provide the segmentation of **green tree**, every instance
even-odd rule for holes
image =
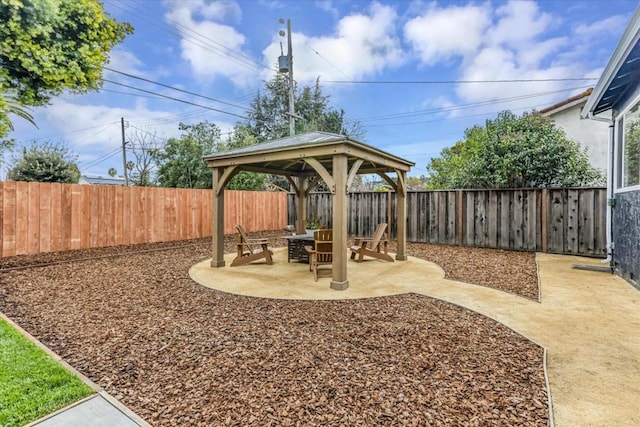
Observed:
[[[272,80],[265,83],[264,90],[258,93],[252,102],[248,117],[247,127],[258,143],[273,139],[289,136],[289,88],[288,78],[282,74],[276,74]],[[323,94],[319,78],[313,87],[304,87],[299,91],[297,87],[294,88],[295,112],[298,117],[295,122],[296,134],[313,131],[320,131],[346,135],[355,138],[360,139],[364,137],[364,130],[357,121],[347,127],[344,110],[331,109],[329,96]]]
[[[484,127],[476,126],[465,131],[465,139],[450,147],[443,149],[439,158],[433,158],[426,168],[430,173],[426,186],[431,189],[468,188],[520,188],[594,185],[601,183],[603,178],[601,173],[590,165],[585,151],[580,149],[578,144],[568,139],[563,130],[555,126],[552,120],[535,113],[525,114],[519,117],[508,111],[504,111],[493,120],[487,120]]]
[[[79,183],[80,172],[76,163],[77,159],[77,155],[73,154],[64,144],[54,144],[47,142],[40,145],[33,142],[30,148],[23,147],[22,153],[22,157],[14,157],[13,163],[8,172],[7,179],[17,181],[40,182],[75,183]]]
[[[253,136],[252,143],[261,143],[269,140],[282,138],[290,135],[289,118],[289,84],[287,76],[282,74],[276,74],[273,79],[265,83],[264,90],[258,93],[251,104],[247,122],[241,126],[248,134]],[[313,87],[294,88],[295,110],[297,117],[295,121],[295,128],[296,134],[314,131],[321,131],[345,135],[358,139],[364,138],[365,133],[359,122],[355,122],[347,127],[344,110],[331,109],[329,96],[323,94],[319,78]],[[270,185],[280,188],[289,189],[289,183],[283,176],[268,176]]]
[[[212,175],[202,158],[206,155],[216,152],[225,147],[220,138],[221,132],[217,125],[206,121],[195,125],[178,124],[183,133],[179,138],[169,138],[161,149],[153,150],[152,155],[156,164],[158,184],[163,187],[198,188],[212,188]]]
[[[3,89],[2,96],[0,96],[0,137],[4,136],[10,131],[14,130],[12,122],[9,118],[9,114],[13,114],[26,120],[35,126],[36,126],[35,120],[29,112],[27,107],[26,107],[17,99],[15,95],[10,95],[4,92],[7,89]],[[0,89],[2,86],[0,80]]]
[[[268,175],[260,173],[256,173],[245,171],[241,171],[230,180],[226,188],[233,190],[243,190],[258,191],[265,190],[269,181]],[[226,141],[224,149],[233,149],[256,145],[256,138],[251,133],[247,126],[242,124],[237,124],[232,132]]]
[[[0,137],[5,135],[11,127],[8,115],[15,114],[29,120],[30,116],[24,114],[24,106],[37,106],[47,104],[52,96],[59,95],[65,88],[76,94],[99,88],[101,82],[102,68],[111,49],[133,31],[131,24],[118,22],[108,16],[98,0],[0,0],[0,86]],[[16,106],[12,111],[10,101]]]

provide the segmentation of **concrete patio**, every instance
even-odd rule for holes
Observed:
[[[209,259],[191,267],[190,275],[198,283],[221,291],[263,298],[308,299],[337,299],[364,298],[412,292],[454,303],[495,319],[546,348],[548,373],[554,410],[553,417],[557,426],[640,426],[640,414],[637,403],[640,398],[640,311],[640,292],[619,277],[606,273],[572,269],[573,264],[603,265],[596,259],[559,255],[537,254],[541,298],[538,302],[490,288],[444,279],[444,271],[435,264],[411,257],[407,261],[390,263],[376,260],[361,263],[347,262],[350,286],[345,292],[329,289],[329,277],[314,282],[307,265],[286,261],[286,248],[275,249],[274,265],[256,263],[240,267],[228,267],[234,254],[225,255],[227,267],[211,269]]]

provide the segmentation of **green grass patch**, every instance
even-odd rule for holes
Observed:
[[[20,426],[40,418],[93,393],[92,389],[58,363],[45,352],[29,340],[4,320],[0,318],[0,426]]]

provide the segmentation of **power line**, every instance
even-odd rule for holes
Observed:
[[[211,114],[208,110],[197,109],[195,110],[188,111],[181,113],[172,114],[165,116],[159,117],[154,119],[150,118],[146,120],[136,121],[136,123],[142,126],[146,126],[156,124],[169,123],[186,119],[190,119],[201,116]]]
[[[95,166],[103,162],[116,155],[121,153],[121,147],[118,147],[112,151],[98,158],[86,163],[80,164],[80,165],[83,169],[87,169]]]
[[[94,129],[101,128],[101,127],[115,124],[118,122],[113,122],[111,123],[98,125],[79,129],[74,130],[58,134],[56,134],[45,136],[34,138],[30,138],[30,140],[34,140],[35,141],[40,140],[51,139],[55,137],[63,137],[63,136]]]
[[[588,78],[560,78],[538,79],[509,79],[487,80],[414,80],[402,81],[398,80],[394,81],[388,80],[375,81],[335,80],[328,80],[324,83],[343,84],[461,84],[484,83],[512,83],[535,82],[555,82],[578,81],[595,81],[599,78]]]
[[[185,29],[188,33],[178,28],[171,25],[158,23],[158,21],[150,20],[145,17],[146,11],[134,7],[130,4],[126,3],[119,4],[111,3],[116,7],[153,25],[164,29],[167,31],[176,35],[181,39],[230,60],[260,72],[264,66],[254,59],[242,53],[229,48],[213,40],[208,37],[180,24],[173,20],[166,18],[168,21],[173,22],[177,25]],[[200,40],[189,33],[192,33],[209,41],[207,42]],[[216,48],[213,44],[220,46]],[[247,60],[242,59],[241,57],[247,58]]]
[[[246,107],[242,106],[203,95],[193,92],[178,88],[165,84],[148,79],[138,76],[113,69],[105,66],[104,69],[113,72],[135,79],[143,81],[157,85],[177,91],[187,94],[227,105],[247,111]]]
[[[159,99],[161,98],[155,96],[151,96],[133,93],[119,91],[101,88],[100,87],[99,92],[107,92],[131,96],[148,98],[155,99]]]
[[[229,115],[237,117],[243,119],[248,120],[248,118],[244,116],[203,105],[184,100],[155,92],[139,88],[121,83],[115,82],[107,79],[103,79],[103,81],[113,84],[125,87],[147,93],[152,94],[164,98],[183,103],[191,105]]]
[[[313,48],[308,44],[305,45],[318,56],[328,63],[330,65],[344,76],[349,77],[349,76],[340,69],[326,58],[315,49]]]
[[[424,115],[425,114],[432,114],[457,110],[506,102],[550,95],[584,88],[589,86],[582,86],[552,91],[540,92],[536,93],[516,96],[512,97],[483,101],[472,103],[455,105],[444,107],[400,113],[397,113],[386,115],[366,117],[355,119],[361,123],[374,120],[389,120],[397,118],[401,118]]]

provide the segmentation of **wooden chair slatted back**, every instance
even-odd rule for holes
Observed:
[[[332,263],[333,247],[333,241],[332,230],[318,230],[314,232],[314,239],[316,255],[318,263]]]
[[[372,248],[376,248],[383,237],[385,233],[387,227],[387,223],[379,223],[377,227],[371,240],[371,246]]]
[[[238,231],[240,235],[240,243],[247,243],[248,241],[244,228],[240,225],[239,224],[235,226]]]

